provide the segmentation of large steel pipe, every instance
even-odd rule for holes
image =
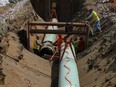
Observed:
[[[62,43],[62,49],[61,47],[60,57],[62,57],[62,59],[60,63],[59,72],[59,82],[58,87],[80,87],[79,80],[78,72],[77,68],[77,64],[76,64],[74,56],[75,54],[73,45],[71,43],[71,48],[70,46],[66,48],[65,52],[64,49],[65,47],[65,43]],[[72,46],[72,51],[71,49]],[[63,50],[64,52],[63,54]]]
[[[57,37],[56,34],[46,34],[43,41],[43,45],[40,50],[40,54],[42,54],[39,56],[43,56],[45,54],[52,55],[55,51],[54,47],[53,47],[52,43],[56,41]],[[56,26],[48,26],[48,28],[46,29],[51,30],[57,30],[59,28]],[[52,22],[58,22],[56,18],[54,18],[53,17]]]

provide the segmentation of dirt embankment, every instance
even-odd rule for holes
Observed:
[[[21,29],[25,29],[26,27],[21,24],[24,24],[27,19],[33,20],[33,14],[32,12],[33,10],[29,3],[28,3],[20,10],[17,16],[14,20],[9,20],[9,24],[5,27],[2,29],[7,31],[5,33],[1,32],[0,55],[0,86],[7,87],[51,87],[51,79],[53,75],[52,74],[56,75],[57,70],[55,70],[59,67],[55,67],[54,72],[54,74],[51,69],[53,69],[52,68],[48,61],[41,58],[26,50],[22,45],[19,40],[20,36],[19,38],[16,33]],[[80,81],[81,87],[116,87],[116,53],[116,38],[116,20],[115,16],[110,16],[114,13],[109,10],[109,14],[104,14],[104,9],[105,8],[101,9],[101,7],[106,4],[99,3],[97,7],[96,8],[95,3],[89,4],[92,0],[88,0],[88,1],[87,5],[92,6],[98,12],[103,14],[100,14],[102,29],[103,33],[98,33],[94,36],[93,37],[89,37],[89,48],[83,52],[79,54],[78,55],[77,66],[78,66]],[[75,20],[84,19],[85,16],[86,18],[84,8],[79,14]],[[55,82],[57,78],[52,80]],[[99,9],[100,9],[102,10],[98,10]]]
[[[19,42],[20,42],[18,36],[15,34],[11,32],[9,32],[8,34],[7,32],[7,37],[4,37],[4,39],[2,41],[3,44],[5,45],[1,51],[2,54],[0,54],[1,60],[0,58],[1,62],[1,69],[0,67],[1,74],[0,85],[2,85],[6,87],[36,87],[40,86],[38,87],[48,87],[46,86],[50,87],[51,83],[51,66],[48,61],[41,58],[26,50]]]
[[[89,0],[85,3],[85,7],[93,8],[99,15],[101,20],[102,32],[103,33],[96,33],[92,38],[90,35],[89,40],[89,48],[83,52],[79,54],[78,55],[78,60],[77,62],[79,73],[81,87],[116,87],[116,53],[116,34],[116,15],[114,15],[114,13],[112,9],[112,3],[104,3],[98,0],[99,1],[95,1]],[[87,11],[85,10],[85,12],[80,12],[79,14],[81,13],[80,17],[83,19],[85,19],[87,15],[83,14],[84,13]],[[77,20],[79,20],[78,18],[77,16]],[[96,4],[97,2],[97,6]],[[82,8],[84,9],[86,8]]]

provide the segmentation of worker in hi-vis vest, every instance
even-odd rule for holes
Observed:
[[[36,38],[33,43],[33,50],[35,54],[39,55],[39,52],[38,47],[40,46],[41,48],[42,45],[39,41],[40,37],[39,39],[39,36],[36,36]]]
[[[72,40],[72,43],[75,49],[75,53],[77,54],[78,46],[78,41],[77,36],[74,36]]]
[[[101,30],[100,19],[95,11],[92,10],[94,9],[90,9],[88,10],[90,14],[86,19],[87,20],[89,20],[90,25],[94,25],[95,24],[96,29],[98,29],[101,33],[102,31]],[[91,27],[90,30],[93,35],[93,31]]]

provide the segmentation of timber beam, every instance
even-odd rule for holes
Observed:
[[[76,30],[74,30],[71,32],[70,33],[65,31],[66,30],[47,30],[37,29],[34,29],[30,30],[30,33],[37,33],[50,34],[72,34],[85,35],[87,33],[85,32],[80,32]]]
[[[31,26],[36,25],[44,25],[51,26],[49,25],[54,26],[62,26],[71,25],[73,26],[84,27],[88,25],[86,23],[82,23],[70,22],[29,22],[29,25],[33,25]]]

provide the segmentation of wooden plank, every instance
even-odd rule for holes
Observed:
[[[29,25],[45,25],[58,26],[66,26],[68,24],[65,22],[40,22],[32,21],[34,22],[30,22]],[[73,25],[71,26],[76,26],[81,27],[88,26],[84,23],[76,23],[72,22],[74,23],[69,22],[67,23]]]
[[[66,30],[47,30],[37,29],[33,29],[29,31],[31,32],[29,33],[38,33],[51,34],[68,34],[68,33],[64,31]],[[85,35],[86,33],[87,32],[82,32],[75,30],[74,30],[70,33],[72,34]]]

